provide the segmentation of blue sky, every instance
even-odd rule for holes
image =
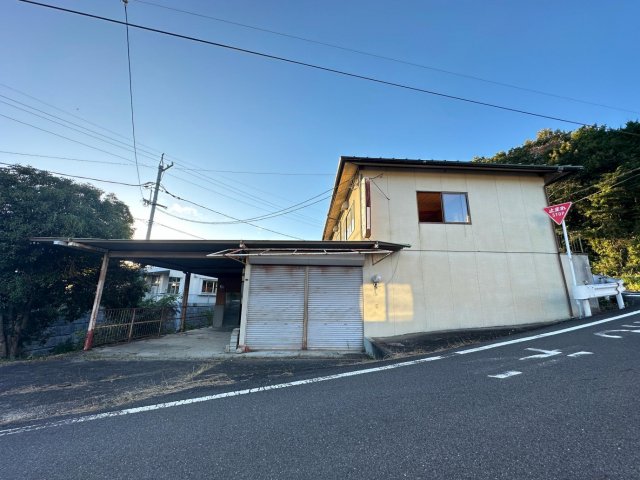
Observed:
[[[574,129],[576,125],[504,111],[386,86],[142,31],[130,29],[136,133],[142,182],[154,181],[161,152],[176,163],[163,179],[164,188],[175,195],[238,219],[250,219],[294,205],[331,189],[339,155],[458,160],[466,160],[515,147],[544,128]],[[360,1],[280,1],[148,0],[160,5],[419,64],[414,66],[364,55],[130,0],[128,9],[130,22],[434,91],[571,120],[617,127],[640,117],[640,67],[636,50],[640,42],[640,3],[633,1]],[[9,0],[0,3],[0,103],[0,122],[0,151],[0,162],[28,164],[51,171],[138,184],[131,148],[131,135],[125,27]],[[328,199],[294,213],[254,223],[269,231],[245,224],[211,225],[182,221],[165,213],[201,222],[218,222],[230,219],[161,192],[158,202],[168,208],[157,213],[152,238],[194,238],[182,232],[205,238],[287,238],[274,232],[305,239],[320,239]],[[136,187],[90,182],[125,201],[138,219],[136,238],[144,238],[149,211]],[[48,0],[55,5],[124,20],[121,0]],[[543,95],[522,89],[540,90],[557,96]],[[33,155],[73,158],[84,161],[39,157]],[[569,97],[601,105],[579,102],[560,97]]]

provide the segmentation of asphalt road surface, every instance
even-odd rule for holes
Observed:
[[[248,392],[229,391],[210,398],[117,412],[117,416],[71,417],[57,423],[40,422],[28,427],[0,430],[0,479],[176,479],[197,478],[262,479],[351,478],[374,479],[416,478],[437,479],[640,479],[640,313],[633,314],[582,328],[589,320],[567,323],[494,342],[423,357],[418,362],[372,363],[362,367],[338,368],[319,379],[292,377],[274,388]]]

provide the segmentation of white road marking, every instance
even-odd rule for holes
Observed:
[[[566,355],[569,357],[576,357],[586,355],[592,355],[593,353],[594,352],[583,351],[579,351],[571,354]]]
[[[640,314],[640,310],[631,312],[601,320],[559,330],[531,336],[497,343],[475,348],[454,352],[456,355],[463,355],[491,349],[513,344],[525,342],[541,338],[544,338],[582,329],[601,324],[617,320],[631,316]]]
[[[594,335],[606,338],[611,338],[620,339],[624,337],[620,335],[613,335],[610,333],[623,332],[633,332],[633,330],[623,329],[617,329],[613,330],[608,330],[594,333]]]
[[[540,358],[545,358],[562,354],[562,352],[558,350],[546,350],[534,348],[528,348],[525,350],[541,352],[540,354],[533,355],[525,357],[520,358],[519,360],[533,359]]]
[[[508,371],[503,373],[494,375],[487,375],[488,377],[502,379],[522,374],[522,372],[518,371]]]
[[[500,342],[471,349],[455,352],[449,355],[431,357],[361,370],[352,371],[339,374],[255,388],[229,392],[213,395],[193,398],[177,401],[121,410],[114,411],[68,419],[36,425],[31,425],[0,430],[0,437],[8,435],[21,433],[59,426],[69,425],[102,419],[127,415],[198,403],[230,397],[238,396],[315,383],[409,366],[451,357],[455,355],[462,355],[528,341],[561,334],[597,325],[640,314],[640,311],[635,311],[602,320],[559,330],[508,341]],[[522,372],[510,372],[515,376]]]
[[[204,402],[225,398],[310,384],[371,373],[381,371],[394,369],[433,361],[446,358],[442,356],[431,357],[360,370],[351,371],[338,374],[260,387],[229,392],[146,406],[126,409],[79,417],[41,424],[0,430],[0,437],[13,434],[20,433],[58,426],[69,425],[113,417],[117,417],[132,414]]]

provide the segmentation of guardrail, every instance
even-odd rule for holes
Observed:
[[[592,314],[589,299],[593,298],[597,298],[615,296],[619,309],[624,309],[624,301],[622,295],[622,293],[626,290],[621,280],[614,283],[590,284],[573,286],[572,290],[574,299],[579,302],[582,306],[585,317],[590,317]]]

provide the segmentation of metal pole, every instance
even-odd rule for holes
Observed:
[[[157,204],[158,193],[162,175],[164,172],[173,166],[173,162],[165,168],[163,161],[164,153],[163,153],[159,164],[155,186],[154,188],[153,199],[151,203],[151,208],[147,231],[145,239],[148,240],[150,239],[152,227],[154,219],[155,211]]]
[[[104,253],[94,302],[91,314],[86,339],[85,337],[84,351],[88,351],[92,348],[94,332],[95,327],[100,304],[105,282],[109,259],[109,253]]]
[[[569,260],[571,274],[572,276],[572,283],[574,287],[577,286],[577,282],[571,249],[569,242],[565,221],[563,220],[561,225],[562,227],[565,245],[566,246],[567,256]],[[578,306],[579,311],[579,315],[581,316],[583,315],[582,310],[582,306],[579,300],[575,300]]]

